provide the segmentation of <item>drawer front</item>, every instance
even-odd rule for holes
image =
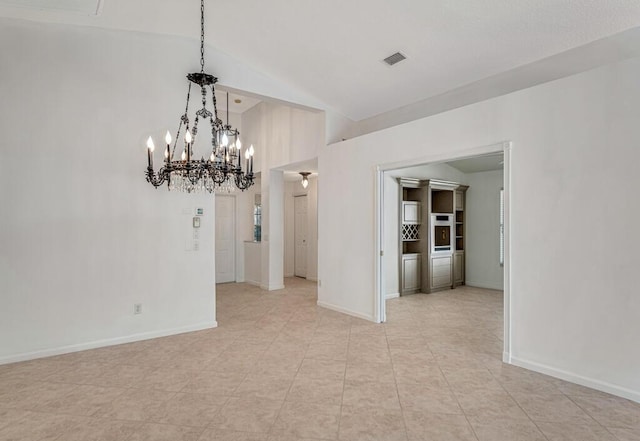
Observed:
[[[451,266],[451,261],[452,263],[451,257],[443,257],[441,258],[433,258],[432,261],[432,266],[434,269],[443,267],[447,268]]]
[[[432,288],[436,288],[441,287],[448,286],[452,284],[452,266],[451,268],[452,258],[450,257],[445,257],[439,258],[432,259],[431,266],[431,284]]]
[[[444,276],[432,277],[432,286],[435,288],[439,287],[450,286],[451,284],[451,279],[450,274]]]
[[[447,276],[448,277],[451,271],[451,269],[449,265],[445,266],[443,266],[433,267],[432,272],[432,276],[435,277]]]

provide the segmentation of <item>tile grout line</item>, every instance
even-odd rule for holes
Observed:
[[[461,405],[457,395],[454,391],[445,374],[440,363],[436,357],[436,364],[438,367],[438,369],[445,380],[447,384],[449,391],[453,396],[461,411],[463,416],[464,416],[466,421],[474,436],[478,441],[480,440],[476,430],[471,423],[467,414],[467,413]]]
[[[391,367],[394,379],[395,388],[399,406],[400,408],[400,412],[402,416],[403,425],[405,430],[405,436],[408,441],[410,438],[409,434],[409,430],[408,430],[404,413],[404,409],[402,403],[400,399],[400,395],[398,387],[398,383],[396,373],[394,368],[393,357],[390,350],[389,345],[387,330],[385,324],[381,323],[382,326],[384,326],[385,338],[387,345],[387,350],[389,353]]]
[[[338,418],[338,428],[336,437],[336,441],[340,439],[340,432],[342,421],[343,412],[344,404],[344,394],[346,386],[346,377],[349,361],[349,349],[351,341],[352,322],[350,320],[349,324],[349,328],[347,340],[347,347],[345,363],[345,368],[343,376],[343,384],[341,397],[340,408]]]

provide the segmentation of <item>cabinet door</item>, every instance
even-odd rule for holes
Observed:
[[[454,261],[453,265],[454,269],[454,284],[460,284],[464,283],[464,276],[465,272],[464,267],[464,251],[459,251],[454,254]]]
[[[420,278],[421,256],[418,254],[409,254],[407,255],[403,255],[402,260],[402,294],[408,293],[417,292],[420,290]]]
[[[462,191],[456,191],[455,194],[455,210],[458,211],[463,211],[464,209],[464,192]]]
[[[404,201],[402,204],[402,224],[420,224],[420,203],[413,201]]]
[[[447,257],[431,258],[431,288],[434,289],[446,287],[452,285],[452,256],[445,256]]]

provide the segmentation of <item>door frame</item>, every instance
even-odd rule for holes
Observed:
[[[301,277],[296,274],[296,257],[298,253],[296,253],[296,214],[296,200],[299,198],[305,198],[306,205],[305,210],[307,217],[305,220],[307,233],[308,238],[308,201],[309,201],[307,192],[300,194],[294,194],[293,199],[294,202],[293,207],[293,229],[294,227],[293,236],[293,249],[294,253],[293,266],[293,273],[294,277]],[[307,247],[305,259],[305,274],[304,278],[307,279],[308,269],[308,256],[309,252]],[[308,248],[308,241],[307,246]]]
[[[384,182],[385,172],[401,168],[412,166],[442,163],[496,153],[504,153],[503,185],[504,191],[504,308],[504,336],[503,359],[504,363],[511,363],[511,332],[512,328],[511,299],[511,195],[511,169],[512,141],[505,141],[485,146],[477,147],[461,151],[434,155],[398,162],[382,164],[375,167],[375,248],[374,253],[375,263],[374,318],[377,323],[386,322],[386,299],[384,293],[385,280],[384,269],[384,227],[383,223],[385,206],[384,205]]]
[[[237,229],[237,200],[235,194],[222,194],[216,193],[214,197],[214,213],[215,211],[214,222],[217,218],[217,211],[215,205],[219,197],[230,198],[233,202],[232,215],[233,213],[233,229],[232,227],[233,234],[232,243],[234,256],[233,257],[233,282],[219,282],[217,279],[217,259],[215,259],[214,276],[215,274],[216,283],[233,283],[238,281],[238,267],[237,262],[239,254],[236,238],[237,234],[236,227]],[[215,257],[217,242],[217,235],[215,231],[215,222],[214,225],[214,255]]]

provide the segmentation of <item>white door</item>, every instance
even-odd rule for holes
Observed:
[[[235,196],[221,195],[215,194],[215,255],[216,277],[216,283],[235,282]]]
[[[294,198],[294,275],[298,277],[302,277],[306,278],[307,270],[307,196],[298,196]]]

